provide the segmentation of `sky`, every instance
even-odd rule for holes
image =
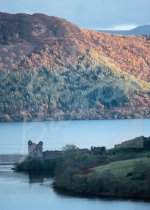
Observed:
[[[0,0],[0,12],[17,13],[27,13],[31,14],[36,13],[43,13],[45,14],[59,17],[64,18],[76,24],[82,28],[101,29],[127,30],[133,28],[137,26],[143,25],[150,24],[150,0]]]

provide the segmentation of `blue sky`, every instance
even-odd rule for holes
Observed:
[[[92,28],[97,29],[101,28],[102,29],[106,28],[123,29],[129,29],[135,26],[150,24],[150,0],[0,0],[0,12],[17,13],[43,13],[64,18],[74,23],[83,28]]]

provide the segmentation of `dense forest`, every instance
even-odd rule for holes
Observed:
[[[150,116],[148,108],[149,93],[147,88],[135,79],[135,80],[128,75],[121,72],[116,74],[113,70],[105,67],[98,67],[93,70],[88,69],[86,70],[75,69],[71,71],[50,71],[45,68],[40,69],[36,71],[30,70],[6,73],[1,71],[0,82],[0,121],[21,121],[25,120],[30,121],[48,120],[55,119],[53,120],[88,119],[106,119],[146,117]],[[140,97],[144,98],[145,104]]]

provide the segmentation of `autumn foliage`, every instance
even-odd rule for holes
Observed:
[[[29,15],[25,14],[19,14],[13,15],[4,13],[0,13],[0,111],[0,121],[20,121],[26,119],[30,121],[34,120],[73,119],[91,119],[146,118],[150,118],[150,51],[150,36],[136,36],[114,35],[106,34],[90,30],[81,29],[75,25],[63,19],[48,16],[40,14]]]

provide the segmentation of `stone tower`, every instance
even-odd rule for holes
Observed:
[[[37,144],[31,142],[33,141],[29,140],[28,143],[28,156],[34,158],[41,158],[39,159],[43,158],[43,142],[41,141]]]

